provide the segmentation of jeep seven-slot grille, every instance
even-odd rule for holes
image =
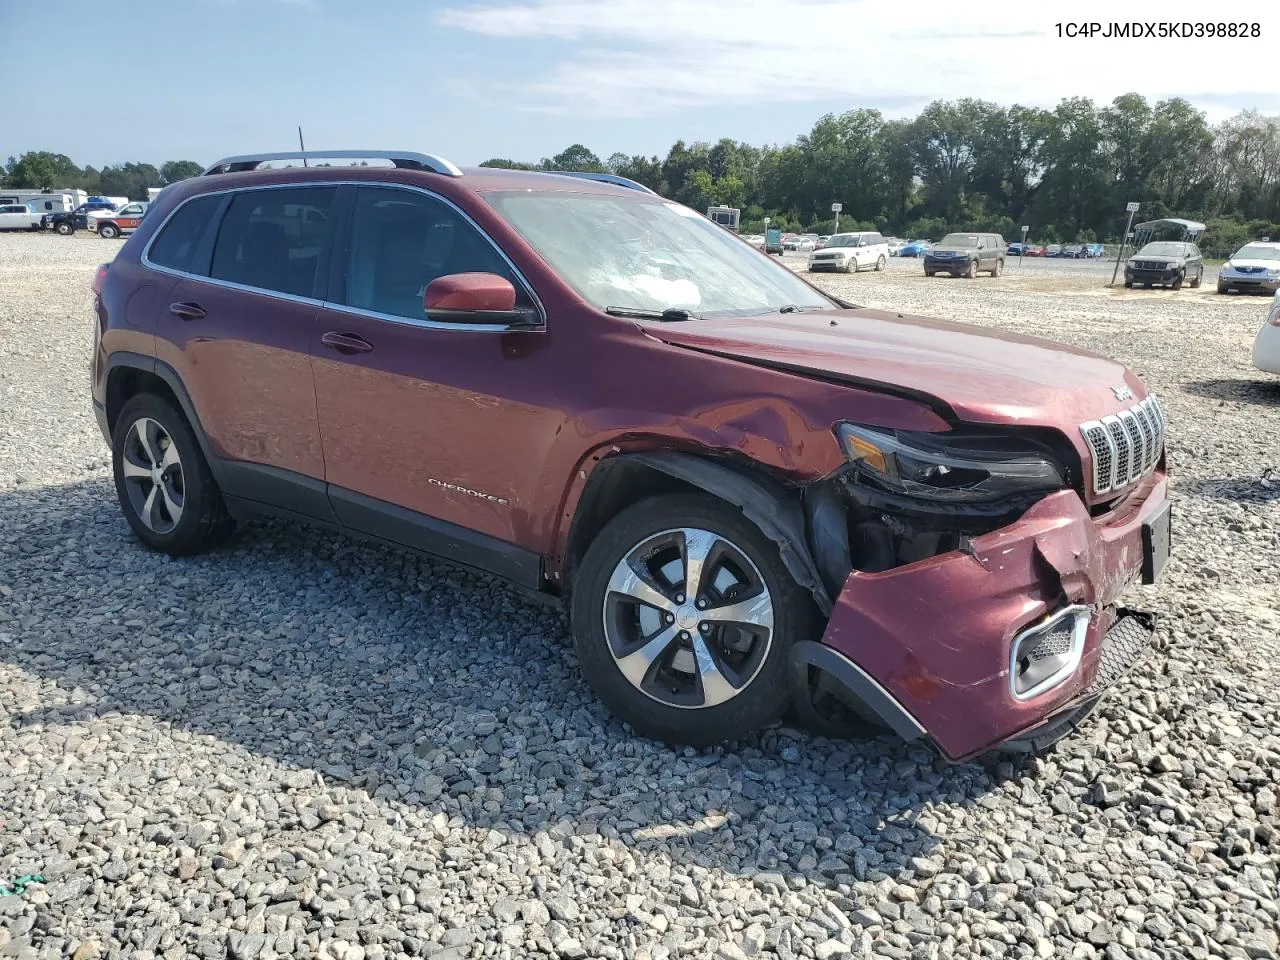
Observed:
[[[1163,453],[1166,421],[1158,400],[1153,393],[1140,403],[1116,415],[1081,424],[1079,428],[1091,452],[1093,465],[1092,484],[1094,493],[1101,494],[1124,487],[1138,480],[1153,469]]]

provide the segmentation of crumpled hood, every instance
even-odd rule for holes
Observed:
[[[834,310],[645,326],[652,335],[664,342],[752,362],[804,371],[931,400],[964,421],[1048,426],[1060,429],[1075,443],[1079,442],[1078,424],[1129,408],[1146,395],[1143,384],[1119,362],[1069,346],[983,327],[869,309]]]

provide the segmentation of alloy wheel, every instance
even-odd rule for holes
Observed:
[[[134,421],[126,435],[121,463],[125,486],[132,507],[143,524],[154,533],[165,534],[172,532],[181,519],[185,500],[185,485],[182,465],[177,447],[172,438],[160,423],[153,419],[144,417]]]
[[[603,620],[609,650],[620,672],[639,692],[666,705],[683,708],[703,708],[721,705],[744,691],[762,667],[774,638],[774,602],[759,570],[742,549],[721,535],[706,530],[686,527],[662,531],[645,538],[616,564],[605,593]]]

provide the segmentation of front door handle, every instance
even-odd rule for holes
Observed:
[[[175,302],[170,305],[169,309],[172,314],[179,317],[184,320],[192,320],[202,318],[206,316],[206,311],[196,303],[192,302]]]
[[[327,346],[331,347],[341,353],[349,355],[367,353],[373,351],[373,346],[361,337],[355,334],[330,331],[322,335],[321,342]]]

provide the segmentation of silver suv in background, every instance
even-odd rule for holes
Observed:
[[[829,237],[824,247],[810,254],[809,271],[839,271],[849,273],[864,269],[884,270],[889,254],[888,242],[877,231],[835,234]]]
[[[926,276],[933,276],[938,273],[947,273],[952,276],[976,277],[979,272],[988,272],[995,278],[1002,272],[1007,254],[1007,245],[1000,234],[963,232],[948,234],[924,256],[924,271]]]

